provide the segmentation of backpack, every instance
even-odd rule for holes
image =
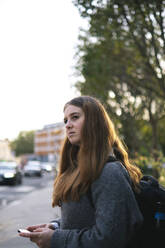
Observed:
[[[136,199],[140,210],[143,216],[143,223],[140,229],[135,235],[130,243],[127,248],[160,248],[165,241],[165,188],[159,184],[158,180],[151,176],[147,175],[142,177],[140,181],[140,193],[137,193],[133,190]],[[112,162],[119,161],[115,157],[109,155],[107,162]],[[93,205],[90,189],[87,193],[92,205]]]
[[[144,219],[143,222],[142,226],[139,231],[135,238],[133,240],[131,248],[141,248],[145,247],[154,248],[158,248],[162,247],[162,243],[164,243],[165,227],[165,190],[154,177],[149,175],[145,175],[147,176],[143,176],[140,182],[140,188],[141,190],[139,194],[134,192],[137,202]]]

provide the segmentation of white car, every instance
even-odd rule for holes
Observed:
[[[33,176],[42,177],[43,173],[42,166],[41,167],[41,162],[39,161],[28,161],[24,168],[24,176]]]
[[[51,172],[53,168],[52,164],[49,162],[41,162],[41,166],[43,171],[47,172]]]

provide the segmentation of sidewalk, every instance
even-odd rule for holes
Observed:
[[[60,215],[60,211],[58,207],[54,208],[51,207],[51,202],[53,182],[49,182],[45,188],[39,190],[35,190],[34,192],[28,194],[23,197],[21,201],[17,201],[12,203],[0,211],[0,247],[5,248],[24,248],[36,247],[35,243],[30,242],[29,239],[23,238],[18,236],[17,229],[21,228],[25,228],[30,225],[42,223],[47,223],[54,219],[58,218]]]

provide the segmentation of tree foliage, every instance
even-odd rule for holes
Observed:
[[[16,139],[11,142],[10,145],[12,149],[15,153],[16,156],[19,156],[20,155],[33,153],[34,147],[34,131],[21,131]]]
[[[164,67],[165,53],[165,1],[159,0],[155,1],[135,0],[136,1],[128,0],[112,0],[108,1],[84,0],[77,0],[73,1],[78,8],[82,16],[89,18],[90,28],[90,34],[94,37],[101,41],[106,40],[108,37],[122,42],[125,41],[125,46],[130,47],[137,47],[138,55],[142,58],[143,64],[143,69],[141,72],[141,66],[135,75],[138,79],[138,87],[149,89],[155,92],[158,96],[163,97],[165,96],[165,72],[163,68]],[[142,77],[142,71],[146,72],[147,77]]]
[[[135,150],[143,144],[143,125],[151,125],[152,131],[152,149],[159,149],[158,135],[158,129],[159,121],[163,119],[165,115],[164,99],[165,95],[164,61],[165,55],[165,11],[164,13],[165,1],[142,1],[138,0],[134,1],[128,0],[124,1],[120,0],[107,1],[75,0],[74,3],[79,9],[81,15],[89,20],[89,30],[85,31],[80,37],[81,43],[78,48],[78,64],[76,68],[85,80],[77,82],[76,86],[82,94],[88,94],[93,95],[101,99],[104,103],[112,116],[120,121],[122,134],[126,139],[127,144],[131,149]]]

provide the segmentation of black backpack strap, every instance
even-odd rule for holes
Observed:
[[[109,157],[108,155],[108,158],[106,162],[115,162],[119,160],[114,156],[110,155]]]

